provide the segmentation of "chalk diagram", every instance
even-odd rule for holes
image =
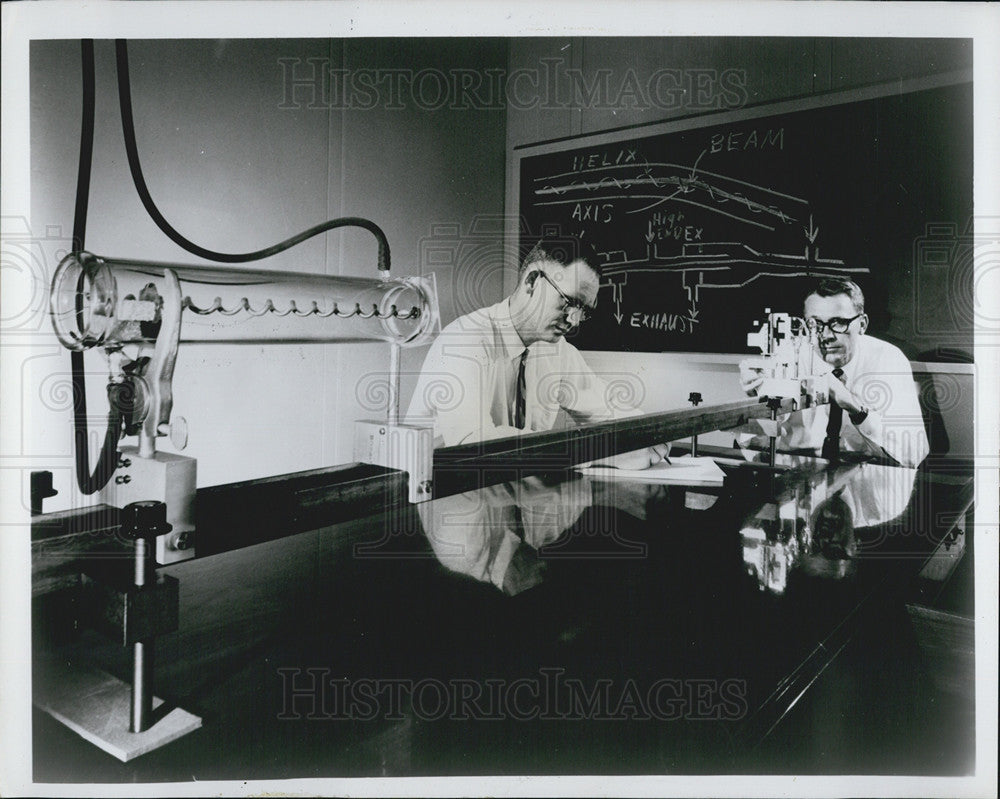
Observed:
[[[602,209],[613,203],[615,211],[630,215],[648,213],[644,251],[629,253],[622,249],[602,252],[602,288],[612,288],[616,321],[622,322],[621,306],[629,274],[647,272],[676,273],[688,304],[688,319],[697,322],[700,293],[705,290],[739,289],[762,277],[849,276],[870,271],[864,267],[847,267],[842,259],[822,257],[817,241],[820,230],[813,218],[808,200],[714,172],[698,168],[704,149],[692,166],[667,162],[604,163],[600,166],[534,178],[535,206],[572,206]],[[665,214],[659,207],[692,206],[746,225],[750,229],[784,233],[786,237],[798,225],[802,235],[801,252],[765,252],[738,241],[704,240],[705,227],[676,227],[684,213]],[[674,240],[672,248],[659,244],[662,239]],[[594,212],[591,221],[600,221],[599,212]],[[680,253],[675,252],[677,241],[682,243]]]

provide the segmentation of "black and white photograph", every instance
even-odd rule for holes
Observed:
[[[992,3],[756,2],[741,3],[61,2],[4,2],[0,502],[0,794],[6,796],[429,795],[996,797],[998,478],[1000,474],[1000,7]]]

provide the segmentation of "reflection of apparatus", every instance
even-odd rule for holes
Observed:
[[[765,309],[767,317],[759,329],[747,335],[747,345],[758,348],[762,353],[761,357],[749,358],[747,364],[763,371],[764,382],[758,390],[759,396],[792,398],[806,407],[818,401],[825,401],[825,397],[817,397],[814,392],[813,379],[823,363],[816,354],[815,343],[815,332],[803,319]]]
[[[851,573],[856,550],[853,515],[843,496],[844,488],[832,494],[814,487],[811,491],[796,491],[793,496],[777,503],[770,503],[761,508],[753,518],[746,521],[741,531],[744,563],[747,573],[757,578],[759,590],[781,595],[785,592],[790,574],[797,568],[809,575],[839,579]]]
[[[740,532],[746,573],[756,578],[759,588],[779,595],[784,593],[789,575],[796,568],[809,575],[839,579],[851,573],[860,548],[856,534],[859,529],[876,527],[898,518],[908,506],[913,490],[916,471],[911,469],[863,463],[832,474],[823,470],[786,490],[745,518]],[[786,455],[782,462],[792,467],[800,458]]]
[[[792,495],[774,503],[767,503],[752,517],[745,520],[741,533],[744,564],[748,573],[756,578],[761,591],[767,590],[779,595],[784,593],[789,575],[801,553],[810,551],[811,531],[807,516],[803,517],[801,492],[797,489]]]
[[[308,342],[385,341],[391,343],[388,422],[375,423],[403,442],[397,447],[376,452],[368,462],[399,468],[409,467],[412,501],[429,495],[432,431],[398,425],[399,347],[423,344],[439,324],[434,278],[353,278],[267,271],[184,266],[106,259],[82,251],[65,257],[54,276],[49,309],[60,343],[72,350],[102,347],[110,365],[108,392],[115,426],[124,428],[124,435],[138,435],[137,447],[121,447],[117,473],[107,491],[109,504],[121,507],[140,500],[166,501],[172,532],[157,539],[157,561],[167,563],[193,556],[190,535],[194,526],[195,460],[156,450],[156,438],[169,434],[177,449],[186,446],[186,425],[180,416],[171,421],[173,372],[179,343]]]

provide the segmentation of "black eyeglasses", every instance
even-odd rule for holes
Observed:
[[[566,314],[568,321],[572,324],[581,324],[587,319],[594,309],[581,301],[568,296],[560,289],[544,271],[538,270],[548,283],[552,286],[562,299],[562,306],[561,310]]]
[[[865,314],[861,313],[848,319],[837,317],[832,318],[825,322],[816,318],[812,318],[807,321],[809,328],[821,334],[824,328],[829,328],[832,333],[839,334],[845,333],[853,322]]]

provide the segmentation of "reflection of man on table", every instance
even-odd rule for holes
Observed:
[[[553,429],[561,409],[578,423],[604,421],[636,414],[635,410],[616,408],[605,382],[595,375],[576,348],[565,340],[565,336],[594,312],[600,283],[593,251],[578,239],[563,237],[538,241],[521,263],[517,286],[507,299],[461,317],[447,325],[428,351],[406,419],[415,424],[434,423],[436,446],[448,446]],[[667,445],[658,445],[616,457],[605,463],[623,468],[642,468],[661,461],[669,451]]]
[[[804,300],[804,318],[815,329],[818,352],[830,369],[822,375],[822,384],[830,398],[830,403],[789,414],[778,426],[778,447],[783,451],[813,454],[835,460],[843,453],[857,453],[853,457],[915,467],[928,455],[928,444],[909,360],[896,346],[865,334],[868,324],[863,293],[858,285],[849,280],[825,279]],[[763,379],[761,372],[744,362],[740,366],[741,386],[748,395],[755,395]],[[766,437],[742,435],[740,445],[765,445]]]
[[[601,506],[619,509],[635,518],[645,519],[651,504],[664,501],[665,487],[632,482],[609,484],[576,476],[553,484],[532,475],[515,483],[499,484],[418,504],[417,511],[428,540],[439,561],[449,570],[491,583],[508,595],[515,595],[539,583],[544,577],[546,562],[539,557],[543,548],[558,541],[573,528],[588,507]],[[632,546],[630,542],[618,538],[616,530],[604,528],[599,533],[612,545]]]

